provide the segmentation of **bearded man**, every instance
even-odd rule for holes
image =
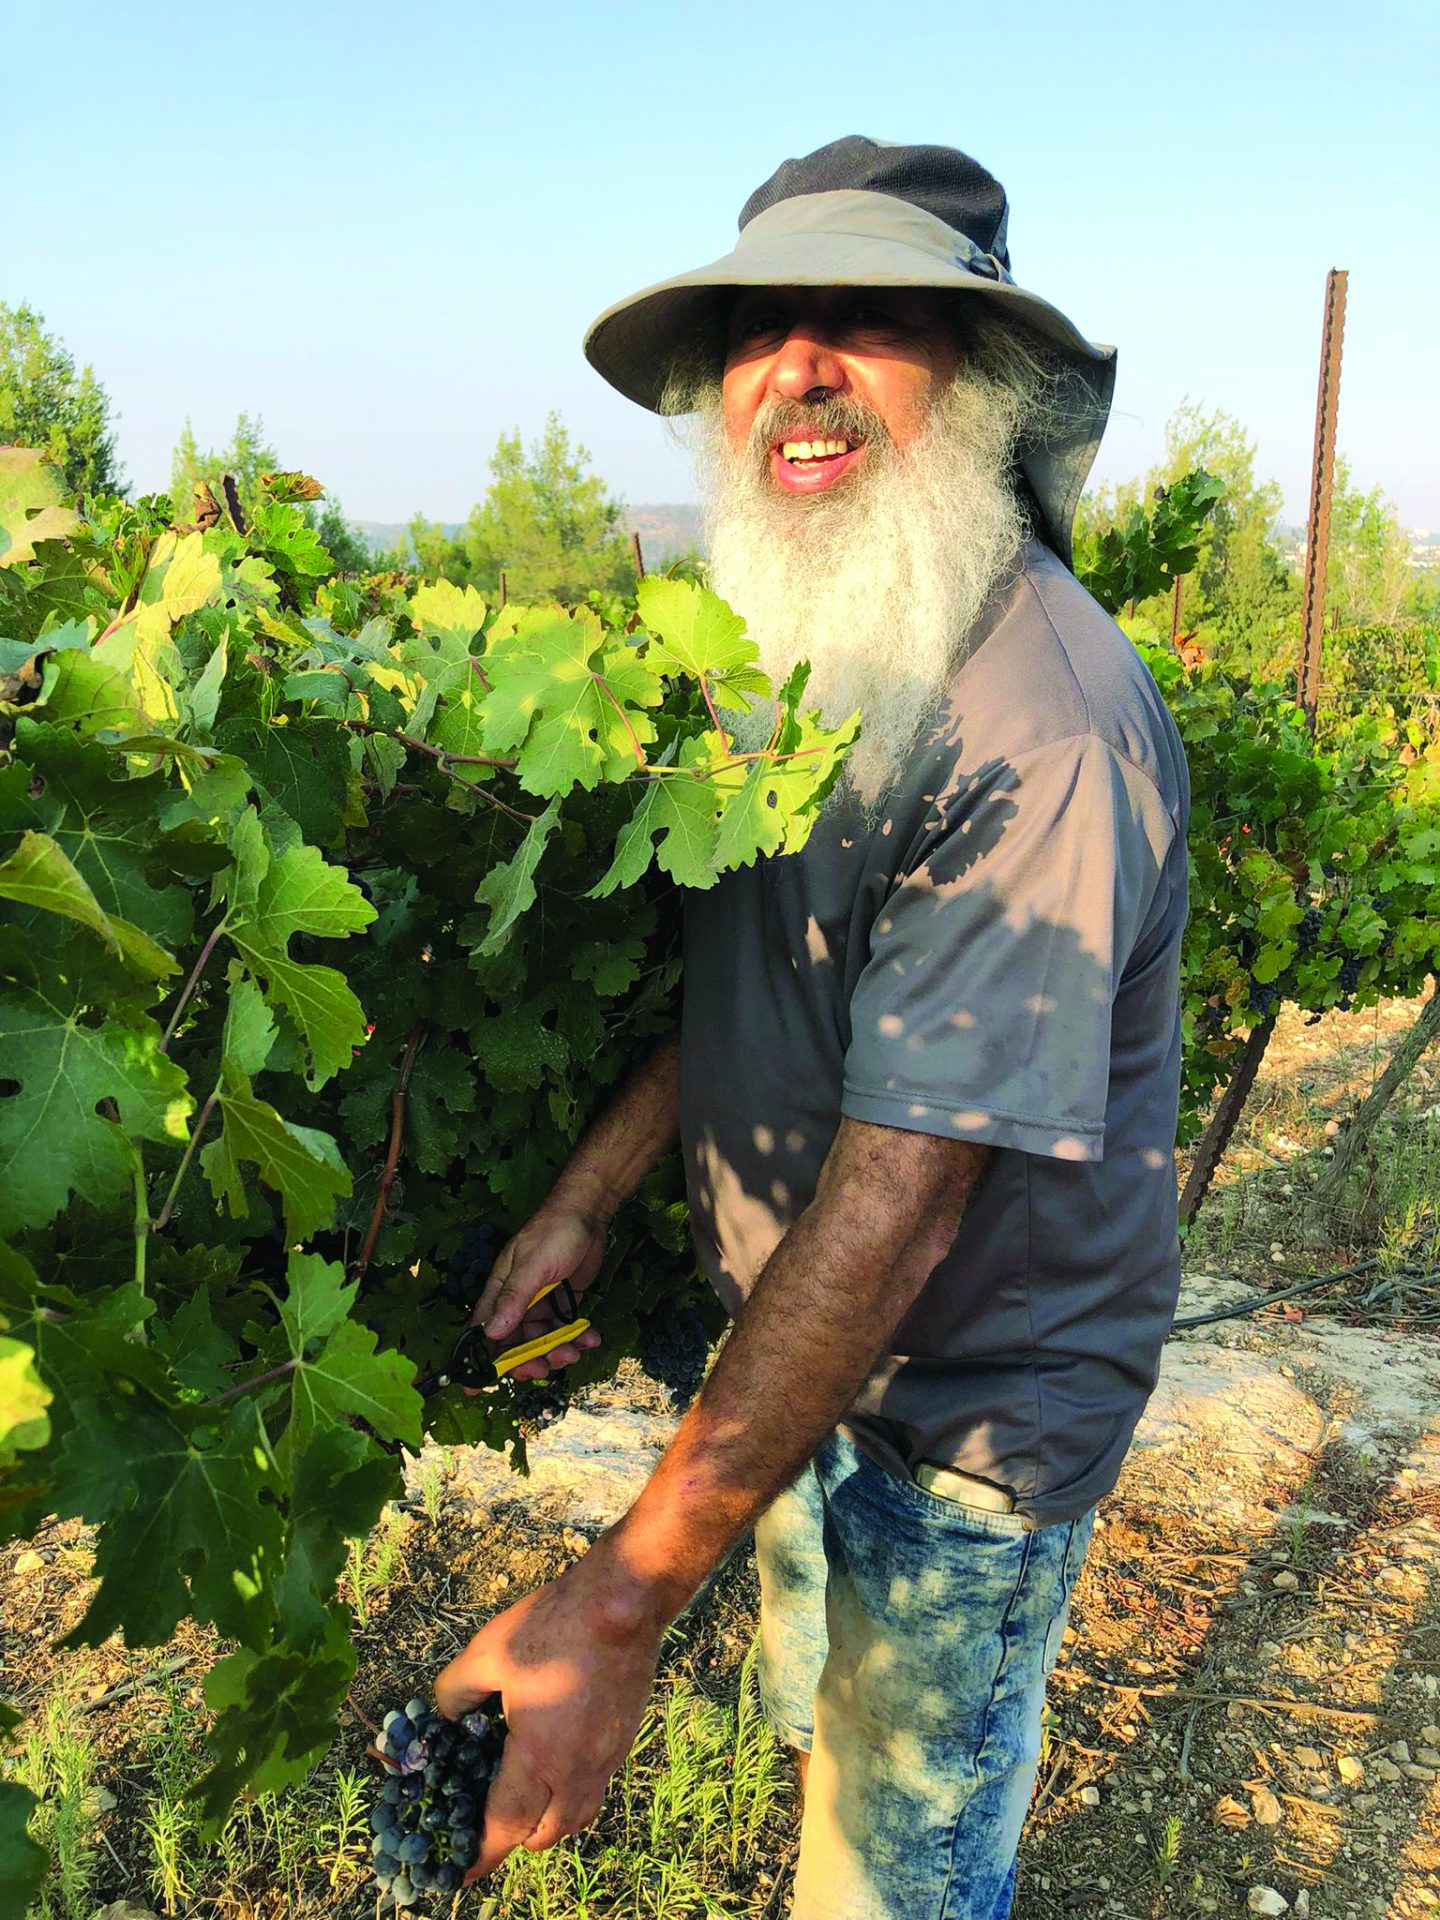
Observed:
[[[809,658],[812,698],[833,724],[861,707],[863,738],[803,852],[758,862],[686,901],[683,1023],[586,1134],[545,1206],[503,1251],[476,1317],[504,1340],[552,1279],[593,1280],[612,1213],[677,1136],[683,1146],[696,1248],[736,1322],[701,1394],[632,1510],[566,1575],[490,1622],[436,1683],[448,1714],[501,1690],[512,1734],[488,1807],[480,1870],[584,1827],[635,1736],[665,1629],[750,1527],[761,1571],[761,1691],[770,1720],[798,1754],[805,1794],[793,1913],[809,1920],[998,1920],[1012,1904],[1017,1844],[1034,1777],[1043,1697],[1098,1499],[1112,1486],[1155,1375],[1179,1280],[1173,1148],[1179,1084],[1178,956],[1185,913],[1187,776],[1177,734],[1138,655],[1069,571],[1071,517],[1108,411],[1114,358],[1010,277],[1004,191],[963,153],[847,138],[784,166],[747,203],[733,253],[609,309],[588,335],[588,357],[615,386],[644,405],[690,417],[709,500],[713,584],[742,613],[774,679]],[[772,713],[731,716],[741,736],[764,739]]]

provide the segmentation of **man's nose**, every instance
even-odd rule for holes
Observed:
[[[842,362],[831,346],[822,329],[810,323],[796,322],[777,353],[771,368],[769,384],[774,392],[788,399],[803,400],[815,395],[833,394],[844,387],[846,376]]]

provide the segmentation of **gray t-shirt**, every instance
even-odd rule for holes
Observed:
[[[1112,1486],[1156,1373],[1180,1282],[1174,1150],[1180,1067],[1179,970],[1186,901],[1187,770],[1176,728],[1136,650],[1059,561],[1033,539],[977,624],[936,720],[911,755],[872,832],[852,795],[834,797],[800,854],[765,859],[686,899],[681,1066],[682,1140],[697,1253],[733,1313],[786,1231],[809,1203],[841,1117],[989,1144],[993,1150],[956,1235],[846,1419],[858,1442],[891,1464],[933,1461],[1004,1486],[1035,1526],[1079,1516]]]

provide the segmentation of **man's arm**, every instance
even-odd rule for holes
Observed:
[[[897,1325],[952,1242],[988,1149],[845,1119],[827,1157],[815,1197],[769,1260],[701,1394],[634,1507],[572,1570],[491,1621],[436,1680],[442,1710],[457,1715],[495,1689],[502,1691],[512,1732],[503,1767],[491,1793],[478,1872],[489,1872],[517,1845],[539,1850],[587,1824],[636,1736],[665,1629],[730,1546],[805,1463],[845,1411]]]
[[[545,1323],[526,1326],[526,1309],[544,1286],[566,1278],[579,1290],[593,1282],[603,1260],[607,1227],[616,1210],[675,1141],[679,1133],[679,1032],[667,1035],[635,1069],[613,1100],[592,1120],[544,1203],[500,1252],[471,1318],[497,1340],[516,1332],[542,1333]],[[580,1349],[598,1344],[600,1336],[592,1330],[576,1344],[556,1348],[545,1358],[514,1369],[515,1379],[540,1378],[578,1358]]]

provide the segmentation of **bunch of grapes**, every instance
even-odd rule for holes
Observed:
[[[1277,982],[1260,983],[1251,978],[1248,987],[1248,998],[1252,1009],[1257,1019],[1262,1020],[1267,1017],[1279,998],[1279,990]]]
[[[641,1320],[638,1357],[645,1373],[668,1388],[672,1403],[678,1410],[687,1407],[698,1391],[704,1376],[709,1354],[709,1342],[699,1315],[693,1308],[677,1310],[662,1310]]]
[[[486,1796],[501,1761],[507,1731],[502,1714],[471,1712],[458,1722],[448,1721],[416,1698],[403,1709],[387,1713],[376,1746],[388,1775],[371,1816],[373,1864],[382,1899],[401,1909],[413,1906],[422,1892],[456,1893],[478,1855]]]
[[[1297,927],[1297,945],[1298,953],[1303,956],[1313,950],[1318,942],[1319,936],[1324,924],[1324,914],[1320,909],[1312,907],[1307,909]]]
[[[1348,953],[1342,961],[1338,976],[1338,984],[1341,996],[1337,1003],[1338,1010],[1348,1012],[1351,1008],[1354,994],[1358,986],[1362,963],[1361,957]]]
[[[460,1315],[468,1316],[483,1291],[503,1242],[499,1229],[489,1222],[471,1224],[464,1229],[458,1251],[448,1262],[443,1285],[444,1299]]]
[[[514,1381],[513,1392],[516,1415],[523,1428],[542,1430],[561,1420],[569,1409],[570,1389],[562,1374],[543,1379]]]

